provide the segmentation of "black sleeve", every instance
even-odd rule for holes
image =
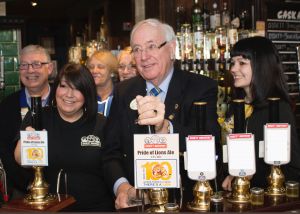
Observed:
[[[121,139],[119,139],[119,134],[121,129],[120,124],[118,118],[120,118],[119,113],[120,113],[119,108],[119,97],[116,89],[115,89],[109,117],[107,121],[104,133],[105,133],[104,137],[103,156],[103,169],[105,176],[105,182],[109,185],[111,192],[115,183],[118,179],[122,177],[126,177],[122,166],[121,157]]]
[[[280,106],[280,121],[289,123],[291,127],[291,158],[290,163],[284,166],[283,167],[285,171],[286,180],[300,181],[300,145],[297,132],[296,129],[296,124],[295,120],[294,115],[288,103],[281,103]]]

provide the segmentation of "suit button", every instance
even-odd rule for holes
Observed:
[[[127,156],[127,154],[123,154],[123,157],[126,158]]]

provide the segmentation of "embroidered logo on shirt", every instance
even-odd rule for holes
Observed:
[[[81,139],[81,146],[94,146],[101,147],[101,145],[100,138],[96,136],[92,135],[87,135],[89,136],[83,136]]]

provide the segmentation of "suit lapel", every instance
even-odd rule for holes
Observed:
[[[178,70],[174,70],[174,72],[171,80],[169,86],[165,102],[166,111],[165,118],[171,121],[175,120],[180,108],[181,108],[182,100],[184,92],[184,89],[187,83],[187,80],[186,75],[183,75],[182,71]]]
[[[132,129],[133,129],[133,133],[145,133],[145,127],[138,125],[135,121],[137,120],[138,116],[137,110],[132,110],[130,107],[130,103],[135,99],[137,95],[145,96],[146,94],[146,85],[145,81],[141,76],[137,77],[137,81],[134,82],[134,87],[133,89],[128,91],[128,97],[126,105],[127,109],[128,107],[128,112],[131,123],[129,124],[133,124]]]

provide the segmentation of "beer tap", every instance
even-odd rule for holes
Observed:
[[[199,179],[195,184],[193,188],[193,191],[194,199],[192,202],[188,202],[187,207],[189,209],[195,211],[208,211],[210,207],[210,198],[213,194],[213,191],[208,180],[205,179],[204,176],[199,176],[203,179]],[[195,111],[196,119],[196,126],[197,134],[202,135],[207,134],[206,131],[205,125],[206,121],[206,102],[194,102]]]
[[[32,183],[29,188],[29,194],[25,196],[24,202],[27,204],[36,205],[42,205],[47,204],[56,200],[57,200],[57,197],[48,193],[49,187],[43,176],[43,167],[41,166],[33,166],[34,172],[34,179]],[[41,131],[42,129],[42,115],[41,110],[42,112],[41,96],[32,96],[31,99],[31,107],[30,109],[31,113],[32,127],[37,131]]]
[[[286,190],[284,186],[285,177],[281,169],[279,164],[275,164],[271,165],[271,170],[270,174],[267,178],[269,186],[267,187],[266,194],[272,196],[280,196],[285,195]],[[279,121],[279,104],[280,98],[274,97],[268,99],[269,103],[269,122],[272,123],[278,123]]]
[[[250,183],[249,179],[245,176],[238,176],[236,177],[235,177],[233,182],[232,185],[232,190],[233,188],[232,194],[228,201],[232,202],[233,203],[246,203],[250,202]],[[237,100],[233,100],[234,118],[234,128],[233,133],[245,133],[245,104],[244,100],[240,99],[235,99]]]

